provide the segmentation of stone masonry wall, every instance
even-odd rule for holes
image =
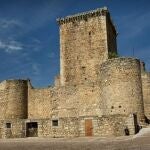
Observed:
[[[79,119],[70,117],[68,118],[59,118],[58,121],[59,121],[58,123],[59,125],[55,127],[53,126],[52,125],[52,119],[49,119],[45,120],[47,119],[39,120],[38,123],[38,136],[41,137],[74,137],[79,136],[78,127],[79,129],[78,124],[78,120]]]
[[[79,130],[80,136],[85,136],[85,120],[88,119],[92,119],[92,128],[93,132],[92,135],[95,136],[120,136],[125,135],[124,130],[125,126],[125,122],[126,116],[120,115],[112,115],[108,116],[104,116],[100,117],[95,116],[87,117],[89,116],[79,117],[79,122],[80,122],[79,126]]]
[[[29,100],[29,114],[30,122],[36,118],[38,123],[38,136],[45,137],[49,136],[50,137],[57,137],[80,136],[85,136],[85,129],[84,122],[86,118],[91,118],[93,123],[93,136],[118,135],[124,135],[125,121],[124,116],[115,117],[115,115],[109,116],[103,116],[104,112],[101,108],[103,102],[100,98],[100,88],[96,85],[87,86],[83,85],[78,86],[72,86],[58,87],[43,89],[30,89],[30,93],[33,93]],[[52,120],[56,119],[59,121],[59,127],[52,127]],[[115,133],[115,129],[117,129],[116,131]]]
[[[6,95],[6,81],[4,81],[0,83],[0,112],[1,116],[0,114],[0,119],[5,119],[6,116],[5,116],[7,108],[7,104]]]
[[[71,118],[73,117],[65,118],[59,118],[59,126],[57,127],[53,127],[52,124],[51,119],[48,119],[38,120],[38,126],[39,130],[38,135],[40,137],[68,137],[85,136],[85,120],[89,118],[93,119],[92,120],[93,128],[93,136],[121,136],[125,135],[125,131],[124,130],[127,125],[126,124],[127,116],[119,115],[114,115],[110,116],[97,117],[91,116],[92,117],[87,117]]]
[[[95,135],[100,136],[98,135],[103,136],[124,136],[125,134],[124,130],[126,125],[125,120],[126,122],[127,116],[121,115],[110,115],[108,116],[104,116],[100,118],[99,117],[97,121],[98,125],[97,128],[95,132]]]
[[[146,72],[142,72],[142,76],[141,74],[142,78],[142,83],[143,95],[144,107],[144,111],[147,118],[150,119],[150,73]]]
[[[36,89],[32,88],[30,84],[29,83],[28,92],[28,118],[31,119],[49,118],[51,117],[52,111],[52,103],[51,99],[53,92],[52,94],[52,89],[50,88]]]
[[[0,137],[3,138],[21,138],[25,137],[26,132],[25,127],[25,121],[21,119],[10,119],[8,120],[4,120],[2,121],[1,119],[0,124],[0,128],[1,132]],[[8,127],[7,129],[6,123],[10,123],[11,124],[9,129]]]
[[[60,73],[61,77],[61,85],[74,85],[83,83],[94,82],[97,78],[97,70],[98,65],[107,60],[108,56],[107,40],[106,23],[106,17],[107,11],[103,9],[103,13],[98,15],[97,16],[95,12],[95,16],[88,17],[88,13],[82,17],[82,15],[80,15],[73,20],[63,23],[60,23],[60,51],[61,55],[60,59],[61,67]],[[82,19],[77,19],[80,18]]]
[[[100,68],[100,77],[101,97],[104,101],[103,103],[104,105],[100,107],[105,110],[103,111],[105,115],[118,114],[122,114],[127,115],[132,114],[134,113],[138,115],[139,122],[140,121],[144,121],[144,111],[142,89],[141,77],[140,64],[139,60],[131,58],[114,58],[116,59],[111,59],[102,64]]]
[[[0,85],[0,119],[16,119],[18,118],[23,119],[27,118],[27,106],[28,92],[27,81],[25,80],[9,80],[2,82]]]
[[[98,86],[97,85],[93,85],[89,86],[79,85],[81,86],[73,86],[57,87],[41,89],[35,89],[30,87],[29,90],[28,111],[28,118],[33,119],[37,119],[42,118],[40,119],[49,118],[63,118],[68,117],[89,116],[96,116],[101,116],[102,114],[101,110],[99,109],[100,101],[100,90]]]

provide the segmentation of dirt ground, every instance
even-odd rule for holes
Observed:
[[[0,142],[0,150],[150,150],[150,133],[145,133],[145,130],[141,135],[142,132],[137,135],[133,136],[119,137],[115,138],[115,137],[89,137],[71,138],[32,138],[12,139],[1,139]]]

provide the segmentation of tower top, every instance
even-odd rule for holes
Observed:
[[[57,21],[59,25],[74,21],[85,20],[86,20],[91,17],[101,16],[104,15],[109,14],[108,8],[106,7],[102,7],[104,8],[99,8],[91,11],[87,11],[82,13],[79,13],[74,15],[70,15],[63,18],[58,18]]]

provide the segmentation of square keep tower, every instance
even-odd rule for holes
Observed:
[[[110,53],[117,53],[116,37],[117,35],[116,30],[111,20],[110,15],[108,9],[104,7],[105,8],[98,9],[91,11],[74,15],[72,16],[68,16],[64,18],[60,18],[57,20],[60,26],[60,77],[61,85],[63,86],[68,85],[89,84],[97,81],[98,71],[98,69],[99,65],[108,59]]]

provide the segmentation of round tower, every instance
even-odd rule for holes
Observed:
[[[2,119],[23,119],[27,118],[27,107],[28,91],[28,81],[26,80],[7,80],[6,82],[5,93],[6,91],[5,100],[6,103],[5,108],[3,114],[4,114],[3,116],[4,118]]]
[[[138,59],[128,58],[115,58],[107,61],[102,64],[100,68],[100,75],[101,93],[101,97],[103,101],[104,109],[104,115],[123,114],[123,115],[136,114],[139,121],[143,121],[144,119],[144,110],[142,94],[142,86],[141,77],[140,62]]]
[[[142,72],[141,76],[142,78],[142,83],[143,95],[144,107],[144,111],[147,118],[150,119],[150,72]]]

